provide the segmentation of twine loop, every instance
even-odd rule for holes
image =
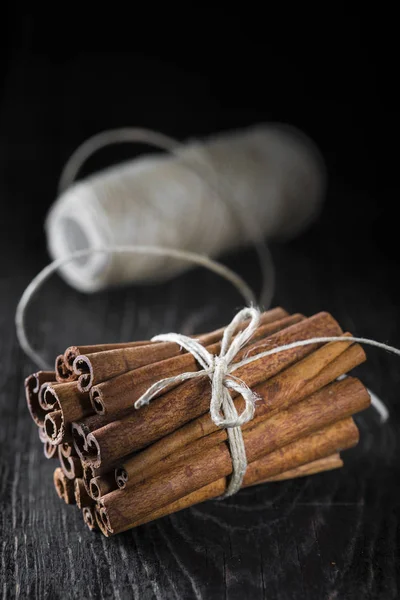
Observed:
[[[181,383],[187,380],[205,376],[209,377],[211,381],[210,415],[212,420],[218,427],[227,429],[228,438],[233,468],[233,472],[225,496],[232,495],[240,489],[247,466],[247,461],[241,426],[253,418],[257,396],[242,380],[232,375],[232,371],[236,368],[238,363],[233,362],[238,353],[248,342],[255,332],[260,322],[260,310],[253,307],[246,307],[239,312],[225,329],[221,343],[220,355],[213,355],[197,340],[183,335],[174,333],[164,334],[153,337],[151,341],[175,342],[190,353],[200,365],[202,369],[198,371],[183,373],[173,377],[162,379],[151,386],[134,404],[137,409],[147,404],[167,388]],[[245,407],[239,415],[228,390],[233,390],[244,398]],[[234,337],[235,333],[240,325],[249,319],[249,324]]]

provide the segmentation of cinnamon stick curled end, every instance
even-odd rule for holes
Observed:
[[[106,525],[103,521],[102,515],[102,511],[101,506],[97,504],[94,508],[95,517],[97,526],[105,537],[109,537],[113,534],[108,530]]]
[[[90,396],[90,400],[93,408],[96,413],[102,415],[106,414],[106,410],[103,401],[102,394],[102,390],[99,388],[92,388]]]
[[[112,472],[105,475],[98,476],[93,478],[90,482],[90,496],[96,500],[98,500],[103,496],[116,489],[117,489],[117,486],[114,475]]]
[[[73,443],[75,450],[77,454],[82,460],[87,449],[86,436],[88,432],[82,424],[73,422],[71,426],[71,431]]]
[[[91,531],[92,531],[98,528],[96,519],[93,507],[87,506],[85,506],[82,511],[83,517],[85,523]]]
[[[93,381],[93,370],[92,365],[90,360],[87,356],[83,355],[78,355],[75,359],[73,365],[73,369],[75,376],[78,380],[78,388],[81,392],[85,392],[89,391],[92,385]]]
[[[40,371],[31,375],[25,379],[25,394],[28,408],[32,418],[38,427],[43,427],[46,414],[46,410],[41,405],[39,400],[40,398],[40,391],[43,385],[47,382],[54,381],[55,379],[55,372]]]
[[[86,438],[86,444],[87,448],[86,449],[85,460],[89,463],[95,468],[99,468],[102,462],[101,455],[101,449],[99,444],[96,438],[93,433],[89,433]]]
[[[59,467],[55,469],[53,477],[54,485],[57,493],[60,498],[64,500],[68,504],[74,504],[75,502],[74,482],[66,477],[61,468]]]
[[[47,459],[56,458],[58,457],[57,446],[50,444],[45,433],[44,428],[39,428],[39,438],[43,445],[43,448],[44,454]]]
[[[121,467],[119,467],[115,469],[115,480],[117,485],[119,489],[123,489],[125,488],[129,478],[129,476],[125,468]]]
[[[64,358],[64,362],[66,366],[66,368],[73,372],[73,365],[74,361],[79,354],[81,354],[78,347],[76,346],[70,346],[70,347],[66,349],[63,356]]]
[[[85,487],[84,482],[82,478],[76,478],[74,482],[74,491],[76,503],[79,509],[83,509],[84,507],[89,506],[89,507],[94,505],[94,501],[89,495]]]
[[[64,436],[65,429],[63,416],[61,410],[57,410],[47,414],[45,418],[44,427],[48,440],[52,444],[56,445],[59,444]]]
[[[51,381],[42,385],[39,395],[39,401],[43,409],[47,411],[56,410],[60,408],[58,397],[56,392],[55,387],[54,388]]]
[[[69,368],[64,359],[64,355],[58,355],[55,361],[55,374],[57,382],[63,383],[73,381],[77,378],[76,374]]]
[[[83,473],[82,465],[79,457],[70,455],[66,456],[62,451],[62,444],[58,448],[58,454],[62,470],[67,478],[73,480],[78,477],[81,477]]]

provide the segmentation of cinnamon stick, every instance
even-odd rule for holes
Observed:
[[[175,502],[161,508],[151,513],[139,521],[132,524],[129,529],[148,523],[165,516],[172,514],[200,503],[217,497],[223,495],[226,489],[226,479],[220,479],[197,491]],[[301,465],[279,474],[262,480],[256,480],[251,483],[247,483],[242,487],[249,487],[262,484],[294,479],[340,468],[343,466],[343,462],[338,453]],[[107,529],[107,521],[106,517],[102,523],[104,528],[103,533],[108,537],[113,534]],[[265,457],[259,460],[265,460]]]
[[[45,418],[45,429],[48,434],[48,438],[51,443],[56,444],[68,440],[71,436],[71,423],[93,412],[90,402],[88,394],[79,392],[76,382],[60,383],[56,386],[48,384],[44,392],[44,402],[49,406],[53,405],[58,407],[58,410],[48,413]]]
[[[280,474],[270,477],[264,481],[253,484],[275,482],[299,478],[343,467],[343,461],[340,457],[339,452],[330,456],[299,466]]]
[[[106,465],[110,467],[123,457],[154,442],[208,411],[210,402],[210,382],[207,376],[194,380],[188,381],[161,396],[139,410],[106,425],[87,435],[87,449],[83,454],[86,460],[97,467]],[[256,354],[269,348],[302,339],[325,335],[341,335],[341,329],[335,320],[327,313],[320,313],[314,316],[273,335],[266,340],[255,344],[245,353]],[[317,349],[321,344],[310,345],[291,349],[259,360],[235,371],[235,376],[243,379],[251,389]],[[232,393],[233,398],[238,394]]]
[[[73,363],[79,354],[91,354],[120,348],[135,347],[149,343],[147,342],[138,341],[136,342],[132,342],[83,346],[72,346],[66,349],[65,353],[56,357],[55,368],[56,378],[58,382],[62,383],[74,381],[78,380],[78,374],[73,371]]]
[[[44,382],[55,381],[55,373],[51,371],[40,371],[28,376],[25,380],[25,392],[28,409],[35,423],[40,427],[44,427],[44,420],[47,412],[39,405],[39,391]]]
[[[104,417],[96,414],[84,418],[84,420],[71,423],[71,435],[74,447],[78,455],[82,461],[85,461],[85,456],[88,451],[86,437],[93,430],[95,430],[104,425]]]
[[[39,434],[39,438],[43,445],[43,449],[45,457],[48,459],[54,458],[58,458],[57,448],[58,447],[53,445],[48,442],[47,437],[44,431],[44,428],[40,427],[39,428],[38,430]]]
[[[51,391],[52,390],[61,384],[58,382],[50,381],[42,384],[40,388],[38,398],[40,406],[42,407],[44,411],[48,412],[60,409],[57,396],[51,392],[47,393],[49,386]]]
[[[90,493],[91,497],[95,500],[99,500],[103,496],[109,493],[117,488],[115,478],[113,473],[110,473],[95,477],[90,481]]]
[[[74,484],[74,488],[75,500],[77,505],[79,509],[83,509],[85,507],[89,506],[93,506],[94,501],[88,494],[86,489],[82,478],[76,478]]]
[[[67,478],[72,480],[82,477],[83,473],[82,465],[79,457],[71,455],[67,456],[62,452],[62,445],[58,445],[58,454],[60,462],[61,467],[63,472]]]
[[[47,414],[45,418],[44,425],[44,429],[48,439],[49,443],[55,445],[59,443],[64,436],[65,429],[61,411],[57,410]]]
[[[60,498],[64,500],[68,504],[74,504],[75,502],[74,484],[73,480],[67,478],[60,467],[55,469],[53,476],[54,485],[57,493]]]
[[[192,493],[177,501],[150,513],[141,520],[133,523],[125,529],[131,529],[190,507],[201,502],[215,498],[223,494],[226,488],[226,480],[218,480],[205,487]],[[261,481],[257,481],[244,487],[248,487],[268,483],[293,479],[316,474],[340,468],[343,466],[343,462],[338,453],[330,456],[307,463]],[[102,532],[107,538],[114,534],[107,529],[107,519],[102,520],[101,513],[101,507],[97,507],[98,515],[96,519]]]
[[[320,348],[308,356],[264,383],[253,388],[260,400],[256,403],[255,418],[266,413],[270,415],[299,401],[331,382],[341,375],[351,370],[365,360],[365,353],[359,345],[350,346],[351,342],[333,342]],[[179,457],[178,451],[193,442],[218,430],[208,412],[136,454],[116,469],[116,481],[120,489],[124,488],[128,481],[133,484],[160,471],[164,464],[162,461],[168,457]],[[234,403],[239,413],[243,410],[243,398],[237,398]],[[255,424],[253,419],[248,426]]]
[[[221,495],[226,491],[227,477],[231,471],[229,452],[225,444],[221,444],[218,453],[214,453],[214,459],[210,460],[209,453],[195,461],[189,461],[170,472],[168,478],[154,478],[130,490],[112,492],[102,498],[101,503],[104,509],[103,520],[111,533],[118,533],[153,519]],[[351,418],[345,418],[332,424],[324,426],[310,434],[286,444],[266,454],[262,448],[257,450],[262,454],[249,463],[243,483],[243,487],[255,484],[296,467],[327,456],[339,450],[354,446],[358,441],[358,429]],[[359,399],[367,393],[359,382],[352,380],[352,397],[360,395]],[[228,453],[225,469],[221,468],[220,457],[224,452]],[[157,489],[163,489],[160,495],[147,495],[148,491]],[[256,455],[250,449],[246,444],[248,459]],[[202,475],[198,478],[198,469],[202,470]],[[357,401],[353,406],[364,406]],[[186,476],[182,473],[184,469],[188,469]],[[337,383],[331,384],[331,388],[337,387]],[[197,484],[201,481],[208,481],[202,485]],[[190,479],[197,478],[196,484]],[[314,409],[321,409],[314,404]],[[208,467],[204,460],[209,460]],[[294,421],[289,417],[291,424]]]
[[[104,511],[100,505],[96,504],[94,507],[94,513],[97,526],[100,530],[106,537],[110,537],[111,533],[108,531],[106,522],[106,518],[105,518],[103,523],[102,510]]]
[[[68,443],[63,443],[59,445],[60,449],[60,450],[65,457],[77,456],[76,451],[73,445]]]
[[[70,369],[66,363],[63,355],[58,355],[55,360],[55,376],[58,383],[64,383],[73,381],[77,379],[77,375]]]
[[[82,464],[83,470],[83,477],[82,477],[87,493],[92,497],[90,486],[91,481],[100,475],[99,469],[95,469],[95,468],[88,464]],[[110,475],[110,479],[112,479],[111,474]]]
[[[82,513],[83,517],[85,523],[91,531],[97,529],[97,524],[95,515],[94,508],[93,506],[86,506],[82,509]]]
[[[127,346],[94,353],[82,354],[77,356],[73,364],[73,369],[78,378],[78,389],[83,392],[89,391],[92,386],[109,380],[115,377],[151,364],[171,358],[187,354],[185,350],[180,348],[178,344],[170,342],[150,343],[137,346]],[[270,324],[283,319],[288,315],[281,307],[261,314],[260,326]],[[221,340],[224,332],[224,328],[206,334],[200,335],[198,339],[205,347]],[[245,322],[240,329],[245,327]],[[193,362],[189,360],[189,365]],[[183,366],[186,361],[182,361]]]
[[[72,372],[73,368],[73,364],[76,358],[80,355],[92,354],[118,349],[131,348],[135,348],[140,346],[147,345],[150,341],[135,341],[133,342],[127,342],[104,344],[93,345],[77,346],[71,346],[66,349],[63,356],[66,365]]]
[[[161,379],[185,372],[193,372],[198,371],[200,367],[195,359],[191,354],[186,352],[179,354],[179,346],[174,343],[168,342],[168,348],[176,355],[159,361],[149,359],[154,357],[154,353],[157,348],[162,348],[161,344],[152,346],[154,352],[150,354],[145,346],[146,352],[140,357],[145,366],[136,368],[114,378],[92,387],[90,393],[94,410],[100,414],[106,414],[110,417],[114,417],[129,409],[133,409],[134,402],[154,383]],[[257,342],[267,339],[274,333],[288,328],[292,325],[305,320],[302,315],[296,314],[276,321],[262,325],[257,329],[248,345],[238,355],[238,360],[256,346]],[[206,346],[207,350],[214,355],[220,353],[220,341]]]

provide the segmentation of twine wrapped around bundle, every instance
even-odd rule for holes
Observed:
[[[299,314],[289,315],[280,307],[261,314],[256,308],[246,308],[225,328],[193,338],[172,334],[158,336],[149,341],[99,346],[73,346],[57,359],[55,374],[40,372],[29,377],[26,382],[28,406],[47,446],[58,447],[59,468],[54,471],[56,492],[68,503],[75,503],[82,509],[85,522],[90,529],[98,527],[109,536],[205,500],[235,493],[240,487],[306,475],[343,466],[339,452],[358,443],[358,430],[351,416],[370,404],[368,392],[358,380],[350,377],[337,381],[339,377],[365,360],[365,353],[348,333],[344,334],[335,320],[326,312],[307,318]]]
[[[161,392],[171,385],[178,384],[190,379],[206,375],[210,376],[212,387],[210,409],[210,415],[212,420],[218,427],[227,428],[228,438],[232,459],[233,473],[225,496],[233,495],[240,489],[247,466],[246,453],[241,429],[242,425],[250,421],[254,415],[254,407],[257,397],[243,381],[231,375],[232,371],[243,365],[245,361],[231,365],[234,359],[240,350],[244,347],[254,334],[260,322],[260,311],[254,308],[246,308],[239,312],[225,330],[222,339],[220,352],[218,356],[214,356],[198,341],[180,334],[170,334],[154,336],[151,341],[170,342],[176,343],[190,353],[204,369],[196,372],[183,373],[173,377],[164,379],[154,384],[135,403],[136,408],[146,405]],[[228,389],[235,390],[245,401],[245,408],[239,416]],[[238,327],[249,318],[251,323],[233,339]]]

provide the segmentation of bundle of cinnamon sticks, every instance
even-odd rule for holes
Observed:
[[[174,342],[142,342],[70,347],[55,360],[55,372],[38,372],[28,377],[25,383],[27,403],[33,419],[38,427],[46,458],[58,458],[59,465],[54,472],[54,482],[57,493],[68,504],[76,504],[82,511],[84,520],[90,529],[99,528],[107,537],[223,494],[232,471],[232,460],[225,430],[217,427],[210,417],[211,384],[208,376],[198,377],[170,387],[147,405],[137,410],[133,405],[151,385],[164,378],[202,369],[194,357]],[[258,396],[254,418],[242,427],[248,465],[243,481],[243,486],[293,478],[337,468],[343,465],[340,452],[357,444],[359,435],[352,416],[370,405],[368,391],[357,378],[342,376],[365,360],[364,350],[350,340],[296,347],[256,360],[237,369],[234,375],[246,383]],[[262,314],[257,330],[237,356],[235,362],[279,346],[301,340],[325,336],[347,336],[329,313],[320,313],[308,318],[276,308]],[[196,336],[211,354],[219,354],[223,329]],[[244,408],[244,399],[232,390],[231,394],[238,412]]]

